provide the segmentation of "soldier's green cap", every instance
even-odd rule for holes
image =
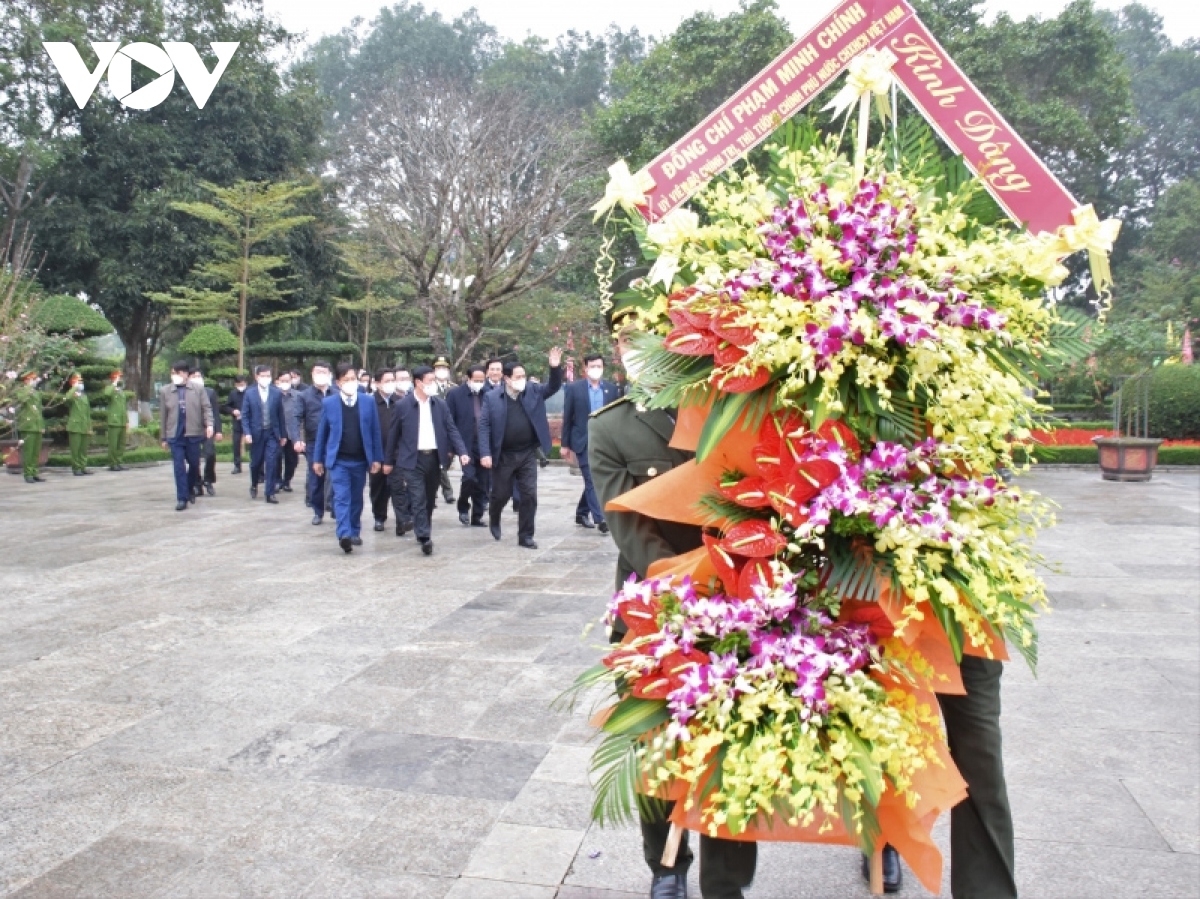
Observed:
[[[623,271],[614,279],[610,287],[612,307],[606,312],[606,322],[610,331],[617,327],[625,317],[640,309],[648,309],[652,301],[632,287],[634,282],[645,277],[650,271],[649,266],[639,266]]]
[[[27,380],[31,378],[39,376],[39,372],[34,369],[28,369],[21,373],[21,380]]]

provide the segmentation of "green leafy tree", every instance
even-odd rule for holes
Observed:
[[[174,286],[170,292],[153,292],[149,297],[171,309],[176,318],[186,321],[229,321],[237,340],[237,368],[243,369],[247,328],[252,324],[265,324],[307,314],[309,309],[263,311],[262,306],[278,305],[286,293],[276,272],[285,267],[287,256],[262,252],[289,231],[313,220],[312,216],[295,214],[296,200],[317,190],[315,183],[300,181],[270,183],[239,181],[227,188],[206,182],[201,185],[213,197],[212,201],[173,202],[172,208],[215,226],[208,241],[211,257],[194,268],[187,283]]]
[[[403,299],[396,293],[395,268],[380,241],[369,233],[336,243],[350,279],[359,287],[359,294],[354,298],[339,298],[334,301],[337,309],[352,314],[359,322],[361,338],[361,367],[370,368],[369,360],[372,315],[378,315],[403,306]]]

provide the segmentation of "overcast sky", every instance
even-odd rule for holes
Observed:
[[[613,22],[627,30],[636,25],[643,34],[662,35],[672,32],[682,19],[702,9],[724,15],[737,8],[737,0],[610,0],[577,4],[560,0],[424,0],[424,6],[451,18],[474,6],[483,20],[496,27],[503,37],[519,39],[531,33],[551,40],[569,30],[602,32]],[[381,7],[392,4],[379,0],[266,0],[266,8],[291,31],[307,32],[309,40],[340,30],[358,16],[369,21]],[[1176,43],[1190,37],[1200,37],[1200,0],[1143,0],[1163,17],[1167,33]],[[833,0],[780,0],[779,7],[797,35],[802,34],[833,5]],[[1055,15],[1067,4],[1067,0],[987,0],[986,7],[991,12],[1005,11],[1018,20],[1033,15]],[[1115,9],[1125,5],[1124,0],[1096,0],[1098,7]]]

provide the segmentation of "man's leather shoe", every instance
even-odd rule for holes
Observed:
[[[502,538],[500,523],[498,521],[489,522],[489,529],[491,534],[496,541],[500,541]]]
[[[194,496],[190,496],[188,501],[192,504],[195,504],[195,496],[193,495]]]
[[[351,543],[355,546],[359,546],[363,545],[363,541],[362,541],[361,537],[351,537]]]
[[[597,524],[597,528],[600,534],[605,534],[609,533],[609,527],[605,521],[602,521]]]
[[[186,509],[189,504],[185,501],[178,501],[175,510],[177,511],[181,511]]]
[[[293,492],[293,488],[291,487],[289,483],[284,483],[281,487],[282,491],[287,493]]]
[[[406,534],[407,530],[407,526],[404,522],[397,520],[395,527],[395,532],[397,537],[402,537]]]
[[[469,513],[465,512],[460,512],[458,517],[462,525],[466,526],[470,525]]]
[[[235,465],[231,471],[231,475],[236,475],[242,473],[242,469],[240,465]]]
[[[903,880],[899,854],[891,845],[885,845],[882,852],[883,872],[883,882],[884,892],[888,894],[898,892],[901,888]],[[864,856],[862,863],[862,875],[869,883],[870,875],[870,860]]]
[[[428,556],[433,554],[433,545],[432,541],[427,539],[421,545],[421,549],[423,554]]]
[[[338,540],[340,546],[346,554],[351,553],[353,548],[351,537],[343,537]]]
[[[250,495],[251,499],[256,499],[258,495],[258,491],[257,486],[252,486],[250,489]]]
[[[209,497],[215,496],[215,489],[212,484],[205,484],[204,489]]]
[[[276,498],[274,494],[269,494],[265,496],[265,502],[272,504],[278,504],[278,500]]]
[[[312,507],[312,500],[306,497],[305,501],[305,505],[307,509]]]
[[[385,528],[384,521],[376,519],[374,523],[374,531],[378,532],[382,532]]]
[[[455,497],[452,491],[448,490],[443,490],[443,498],[446,504],[449,505],[453,504],[455,500]]]
[[[518,546],[529,549],[537,549],[538,547],[537,543],[531,538],[520,538],[518,541]]]
[[[671,873],[653,877],[650,892],[650,899],[687,899],[687,878],[685,873]]]
[[[314,526],[322,524],[323,516],[319,515],[313,515],[312,523]]]
[[[581,526],[590,529],[595,527],[595,526],[587,515],[576,515],[576,522],[577,526]]]
[[[480,519],[474,519],[470,521],[470,527],[485,527],[488,525]]]

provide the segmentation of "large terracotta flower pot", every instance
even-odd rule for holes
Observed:
[[[1092,439],[1099,448],[1099,461],[1103,479],[1118,481],[1149,481],[1157,461],[1158,449],[1163,440],[1154,438],[1130,437],[1096,437]]]
[[[21,451],[19,441],[14,439],[0,440],[0,454],[8,471],[18,473],[22,470]],[[49,441],[44,441],[39,456],[39,466],[45,466],[51,451]]]

